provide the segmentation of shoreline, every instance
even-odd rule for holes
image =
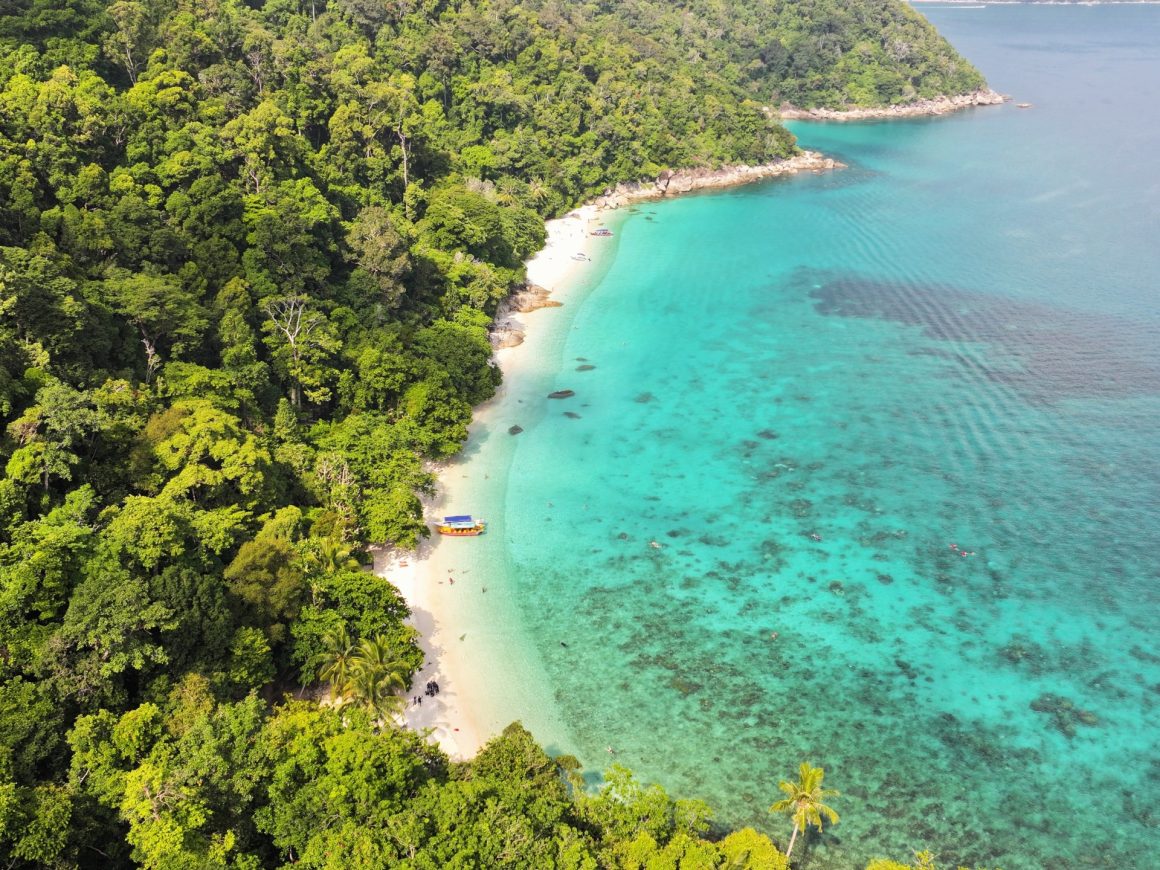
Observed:
[[[780,107],[781,120],[838,121],[854,121],[943,116],[971,108],[1001,104],[1011,99],[991,89],[983,89],[968,94],[938,97],[895,106],[876,108],[854,108],[838,110],[825,108],[801,109],[787,104]]]
[[[486,606],[473,593],[482,590],[468,574],[487,563],[490,536],[502,539],[502,524],[491,522],[483,538],[444,539],[435,534],[412,552],[383,549],[375,551],[374,573],[394,584],[412,612],[407,622],[415,631],[426,662],[416,674],[402,718],[405,727],[427,733],[455,762],[470,759],[511,721],[520,718],[509,707],[530,708],[540,662],[521,656],[511,626],[494,624],[515,611],[516,603],[497,589],[487,595]],[[528,366],[537,360],[541,341],[525,341],[530,319],[542,318],[565,304],[552,295],[573,288],[598,260],[600,238],[590,235],[607,213],[637,201],[656,200],[696,190],[730,187],[805,171],[818,173],[846,166],[815,152],[807,152],[765,165],[665,172],[653,183],[621,184],[559,218],[546,221],[546,246],[526,262],[526,286],[501,303],[492,327],[494,357],[504,376],[496,396],[474,409],[467,445],[454,459],[433,469],[437,473],[436,494],[422,500],[428,521],[450,510],[467,510],[476,481],[465,470],[496,421],[492,418]],[[440,684],[440,693],[416,705],[410,701],[431,678]],[[521,671],[515,684],[503,682],[496,664],[501,661]],[[563,724],[553,719],[550,698],[540,711],[549,719],[548,732],[567,733]],[[554,744],[549,751],[572,751],[570,746]],[[533,732],[547,749],[550,743],[544,734]],[[445,546],[449,542],[477,547]]]
[[[424,655],[424,664],[415,674],[401,718],[405,727],[421,733],[426,731],[453,761],[465,760],[475,755],[484,743],[470,706],[462,702],[458,677],[463,671],[452,662],[451,648],[446,645],[447,627],[439,617],[439,605],[430,588],[432,579],[424,567],[436,542],[428,538],[412,553],[383,550],[375,551],[374,574],[390,581],[398,590],[412,613],[406,621],[417,631],[417,642]],[[439,681],[440,691],[435,697],[422,696],[422,703],[417,705],[410,699],[419,694],[428,680]]]

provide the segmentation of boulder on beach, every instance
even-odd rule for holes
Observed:
[[[510,309],[520,313],[529,313],[544,308],[561,307],[562,303],[550,298],[550,291],[542,286],[529,283],[523,288],[510,296],[507,303]]]

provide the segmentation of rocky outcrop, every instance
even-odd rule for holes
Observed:
[[[729,166],[718,169],[665,170],[653,181],[618,185],[592,201],[599,208],[616,208],[639,200],[653,200],[697,190],[736,186],[778,176],[808,171],[819,172],[843,168],[844,164],[815,152],[804,151],[794,157],[755,166]]]
[[[511,312],[527,313],[544,308],[561,307],[562,303],[550,298],[550,293],[546,288],[533,284],[528,284],[507,299],[508,307]]]
[[[853,108],[838,110],[824,108],[800,109],[788,104],[781,106],[780,113],[782,120],[870,120],[944,115],[972,107],[1000,104],[1010,99],[992,90],[981,90],[969,94],[952,96],[944,96],[894,106],[875,108]]]
[[[515,315],[521,313],[527,313],[543,308],[560,307],[564,303],[551,299],[548,289],[529,283],[502,301],[494,321],[490,336],[492,345],[495,350],[518,346],[524,341],[524,325]]]

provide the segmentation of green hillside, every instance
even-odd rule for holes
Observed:
[[[498,385],[487,331],[498,304],[523,277],[522,261],[544,244],[544,221],[614,182],[641,179],[666,168],[766,162],[794,153],[793,138],[764,108],[785,99],[804,105],[891,101],[977,87],[981,80],[913,13],[896,2],[458,3],[415,0],[8,0],[0,9],[0,781],[0,862],[9,867],[555,867],[638,866],[663,852],[671,866],[779,866],[768,840],[752,832],[710,832],[705,811],[614,773],[602,797],[573,791],[574,762],[550,760],[517,728],[463,766],[385,723],[422,659],[396,590],[360,569],[369,543],[412,547],[426,532],[417,495],[433,484],[424,463],[458,451],[473,408]],[[341,710],[285,695],[323,696],[328,683],[346,703]]]

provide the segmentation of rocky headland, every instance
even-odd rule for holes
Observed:
[[[963,95],[943,96],[911,103],[875,108],[851,108],[839,110],[823,108],[801,109],[785,103],[780,109],[780,115],[783,120],[822,120],[845,121],[871,120],[944,115],[974,107],[1002,104],[1011,98],[987,89]]]
[[[717,169],[702,168],[664,171],[652,181],[619,184],[591,202],[599,209],[614,209],[640,200],[654,200],[702,189],[722,188],[746,184],[778,176],[807,171],[817,172],[845,168],[845,164],[812,151],[804,151],[792,157],[759,165],[728,166]]]

